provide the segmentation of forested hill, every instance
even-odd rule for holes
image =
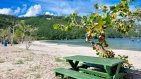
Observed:
[[[17,20],[18,18],[18,17],[7,15],[0,14],[0,28],[5,28],[11,26],[13,23],[12,22]]]
[[[17,21],[21,20],[25,20],[26,24],[29,24],[35,27],[38,27],[37,39],[53,39],[51,40],[58,39],[78,39],[84,37],[85,33],[86,32],[82,29],[77,29],[71,30],[68,32],[66,32],[62,31],[53,29],[53,25],[56,23],[64,24],[67,23],[67,19],[64,19],[64,16],[56,16],[46,15],[42,15],[34,17],[26,17],[18,18],[13,16],[7,15],[1,15],[0,13],[0,28],[5,28],[9,26],[10,25],[12,25],[12,20],[16,20]]]
[[[14,21],[25,20],[27,25],[28,24],[29,24],[35,27],[38,27],[37,39],[48,39],[52,40],[57,39],[76,39],[83,38],[85,34],[85,30],[81,29],[77,29],[71,30],[68,32],[66,32],[58,30],[54,30],[53,28],[53,24],[58,23],[63,24],[67,23],[67,19],[63,19],[65,18],[62,16],[58,16],[42,15],[34,17],[24,17],[20,18],[13,16],[8,15],[4,15],[0,14],[0,28],[5,28],[10,26],[14,23],[11,23]],[[141,26],[134,26],[134,28],[136,28],[130,31],[128,35],[125,35],[117,32],[111,28],[109,29],[107,29],[106,36],[109,37],[113,38],[132,37],[136,37],[141,36]],[[138,32],[137,34],[135,29],[137,29],[138,29],[139,33]]]
[[[84,37],[85,31],[81,29],[78,29],[72,30],[68,32],[66,32],[58,30],[53,29],[53,25],[56,23],[64,24],[68,22],[67,21],[66,18],[65,20],[63,16],[56,16],[44,15],[40,15],[42,16],[32,17],[20,18],[21,21],[21,19],[26,21],[26,23],[39,28],[37,35],[38,33],[38,39],[54,39],[52,40],[57,39],[76,39]]]

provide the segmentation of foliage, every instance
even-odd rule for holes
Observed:
[[[65,24],[67,23],[67,19],[63,19],[65,18],[62,16],[53,16],[47,15],[44,15],[36,17],[20,18],[20,20],[25,20],[26,22],[26,23],[39,28],[37,34],[38,37],[36,38],[41,39],[53,39],[51,40],[58,39],[74,39],[83,38],[81,37],[85,35],[83,34],[85,34],[83,29],[77,29],[69,30],[69,32],[61,32],[63,31],[53,29],[52,25],[56,23],[61,24]]]
[[[16,38],[16,40],[19,44],[21,42],[22,36],[21,38],[22,34],[22,30],[21,32],[20,29],[16,29],[14,35],[16,36],[13,38]]]
[[[87,42],[89,42],[97,52],[97,55],[104,58],[111,58],[115,57],[115,56],[114,52],[109,50],[106,48],[105,47],[109,46],[108,45],[106,41],[106,31],[108,28],[113,29],[114,29],[120,33],[123,34],[127,34],[130,30],[134,24],[134,21],[137,20],[136,16],[133,11],[132,13],[130,10],[129,5],[130,0],[121,0],[120,2],[112,6],[101,5],[97,4],[94,5],[94,8],[100,11],[100,13],[96,12],[89,15],[81,18],[81,22],[80,22],[75,18],[78,16],[77,13],[73,13],[66,17],[69,19],[67,24],[56,24],[54,25],[54,29],[59,29],[65,31],[69,31],[70,29],[74,29],[75,27],[80,28],[84,28],[86,31],[86,35],[85,37]],[[92,40],[90,40],[94,38],[97,38],[98,40],[98,42],[96,42]],[[120,58],[122,58],[126,60],[127,59],[121,56]],[[130,65],[127,61],[126,63]]]
[[[131,68],[132,67],[132,63],[131,65],[128,60],[128,56],[122,55],[124,56],[119,55],[115,58],[126,60],[125,61],[122,65],[122,67],[127,68]]]
[[[38,29],[35,27],[33,27],[30,25],[25,24],[25,21],[23,20],[21,20],[17,25],[15,32],[15,37],[17,40],[18,41],[24,43],[22,42],[26,42],[26,49],[28,49],[29,48],[31,44],[34,39],[34,38],[36,35],[36,33]]]
[[[18,17],[8,15],[0,14],[0,29],[4,28],[2,29],[4,29],[12,25],[14,24],[12,22],[18,19],[16,18]]]
[[[0,39],[2,39],[4,41],[8,40],[9,35],[8,34],[8,29],[0,29],[0,34],[1,32]]]
[[[86,28],[73,27],[76,29],[71,29],[68,31],[67,32],[65,31],[62,32],[62,31],[55,29],[53,29],[52,25],[56,23],[61,24],[67,24],[67,23],[69,19],[67,17],[66,19],[62,16],[56,16],[44,15],[33,17],[24,17],[20,18],[8,15],[1,15],[0,13],[0,28],[3,29],[8,29],[10,27],[12,28],[14,23],[12,22],[16,22],[15,23],[22,21],[20,20],[25,20],[25,23],[34,27],[37,27],[38,29],[36,37],[36,39],[41,39],[46,40],[46,39],[50,40],[54,40],[56,39],[60,40],[65,39],[80,39],[85,37],[86,30],[84,29]],[[127,35],[121,33],[117,31],[112,27],[110,27],[106,28],[106,29],[105,33],[106,37],[111,38],[115,38],[132,37],[137,37],[141,36],[139,32],[138,35],[135,30],[137,30],[135,29],[141,30],[140,25],[134,25],[132,29],[133,31],[130,30],[128,34],[125,34]],[[78,17],[80,16],[76,17],[76,20],[79,21],[78,23],[84,22],[86,20],[82,20],[82,18],[86,19],[86,16],[82,17]],[[140,11],[137,11],[135,12],[139,14]],[[13,33],[12,29],[11,28],[11,33]],[[4,23],[7,21],[9,23]],[[138,26],[137,28],[135,27]],[[19,30],[14,30],[17,31]],[[11,39],[10,37],[9,39]],[[16,40],[15,38],[14,40]]]

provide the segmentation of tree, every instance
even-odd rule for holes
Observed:
[[[26,21],[22,20],[17,24],[17,27],[15,31],[15,36],[18,41],[23,43],[24,41],[26,45],[26,50],[27,48],[28,50],[31,45],[32,41],[33,41],[35,36],[36,36],[36,31],[39,30],[35,27],[33,27],[30,25],[25,24],[25,22]]]
[[[31,45],[33,40],[35,39],[36,33],[38,29],[39,28],[35,28],[34,26],[34,28],[29,25],[30,26],[27,26],[28,29],[25,34],[25,39],[26,45],[26,49],[30,49],[29,48]]]
[[[78,16],[77,13],[73,13],[66,17],[68,19],[69,19],[68,23],[66,25],[60,24],[54,24],[54,29],[59,29],[65,31],[67,31],[71,29],[74,29],[75,27],[80,28],[84,28],[86,31],[85,40],[92,45],[93,49],[95,49],[97,53],[100,57],[107,58],[111,58],[115,57],[115,55],[113,51],[109,50],[106,48],[108,45],[106,41],[105,33],[107,28],[112,28],[121,33],[126,34],[127,34],[130,29],[133,25],[134,24],[134,20],[138,18],[135,17],[135,13],[130,11],[129,4],[129,2],[131,2],[134,0],[121,0],[120,2],[112,6],[103,5],[95,4],[94,7],[97,10],[99,10],[99,12],[95,12],[90,14],[90,15],[82,17],[81,20],[81,22],[77,21],[76,18]],[[127,66],[129,67],[131,66],[128,62],[128,61],[124,63],[123,66]],[[120,56],[119,54],[119,58],[125,59],[128,57],[126,56]],[[97,38],[98,40],[98,42],[93,41],[94,38]]]
[[[14,42],[14,36],[15,32],[14,34],[15,30],[16,25],[17,26],[15,22],[15,21],[14,19],[11,25],[9,25],[8,29],[8,33],[11,45],[12,46]]]
[[[1,36],[0,37],[2,41],[7,41],[8,39],[8,29],[0,29]]]

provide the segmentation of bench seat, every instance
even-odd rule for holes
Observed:
[[[97,76],[104,77],[107,79],[112,79],[112,76],[109,76],[108,73],[106,73],[94,70],[90,70],[83,68],[79,68],[79,71],[81,71],[85,73],[92,74]]]
[[[77,79],[106,79],[104,78],[103,78],[91,75],[85,73],[79,72],[72,70],[61,68],[57,68],[56,70],[55,68],[55,73],[58,74],[58,73],[63,75]]]

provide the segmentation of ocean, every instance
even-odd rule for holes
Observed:
[[[141,38],[108,38],[106,39],[109,46],[107,47],[113,49],[117,49],[130,50],[141,51]],[[90,46],[90,44],[84,41],[86,40],[83,39],[76,39],[72,40],[50,40],[44,41],[50,43],[64,44],[75,45],[86,46]],[[98,40],[94,40],[92,41],[96,41]]]

